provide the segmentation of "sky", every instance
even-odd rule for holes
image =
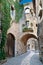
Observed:
[[[28,3],[33,1],[31,0],[21,0],[20,4],[23,4]]]

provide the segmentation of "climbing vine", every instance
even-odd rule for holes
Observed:
[[[8,1],[6,0],[1,0],[0,5],[1,5],[1,9],[0,10],[2,14],[1,22],[2,24],[2,38],[0,46],[0,60],[5,59],[5,54],[4,49],[6,37],[7,31],[10,26],[10,5]]]
[[[15,18],[16,22],[18,22],[22,16],[23,10],[23,5],[20,5],[18,1],[16,0],[16,2],[13,2],[13,0],[0,0],[0,4],[1,8],[0,11],[2,14],[1,22],[2,24],[2,38],[0,46],[0,60],[5,59],[5,53],[4,49],[6,38],[7,31],[10,26],[10,19],[11,21],[10,14],[10,5],[13,4],[14,4],[16,12],[16,14]]]
[[[16,9],[16,14],[15,18],[16,22],[20,22],[19,21],[22,16],[24,7],[22,6],[24,5],[19,5],[21,4],[17,1],[19,0],[16,0],[14,3],[15,11]]]

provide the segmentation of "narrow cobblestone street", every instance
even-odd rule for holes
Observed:
[[[43,65],[40,61],[39,58],[38,54],[40,53],[33,51],[28,51],[28,52],[16,57],[8,59],[6,63],[2,64],[5,65]]]
[[[43,0],[0,0],[0,65],[43,65]]]

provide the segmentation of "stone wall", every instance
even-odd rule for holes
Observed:
[[[38,40],[39,52],[39,56],[41,61],[43,61],[43,0],[35,0],[35,3],[33,3],[34,6],[33,6],[35,11],[35,9],[36,9],[36,13],[35,13],[37,18],[38,30],[37,29]],[[36,8],[34,7],[35,6],[36,6]],[[42,15],[41,16],[41,14],[42,14]]]
[[[26,52],[27,51],[27,47],[26,46],[27,45],[27,42],[24,43],[25,40],[28,41],[26,40],[26,37],[29,37],[29,32],[26,32],[26,34],[25,35],[28,34],[27,36],[23,38],[24,39],[24,41],[21,41],[21,39],[20,38],[22,38],[24,35],[23,35],[25,32],[22,31],[22,26],[23,24],[26,24],[26,21],[27,21],[27,17],[30,22],[30,25],[31,25],[31,23],[33,24],[33,27],[31,27],[33,29],[33,32],[32,33],[33,33],[33,38],[35,36],[37,37],[37,27],[36,27],[37,22],[36,22],[36,18],[35,17],[31,15],[31,13],[29,15],[28,14],[25,16],[24,12],[23,12],[23,15],[19,22],[17,23],[15,21],[13,23],[11,23],[11,27],[8,29],[7,34],[9,34],[10,33],[13,34],[14,37],[15,37],[15,56],[20,55]],[[32,6],[31,4],[30,6]],[[32,7],[29,7],[32,8]],[[26,17],[26,16],[28,16]],[[25,38],[25,39],[24,39]]]
[[[39,35],[38,43],[39,41],[39,53],[40,59],[43,63],[43,19],[39,25],[39,30],[38,33],[39,31],[38,37]]]

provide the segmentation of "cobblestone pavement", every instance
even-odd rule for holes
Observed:
[[[40,61],[39,58],[38,53],[36,53],[33,51],[28,51],[28,52],[23,54],[19,56],[8,59],[6,63],[2,64],[3,65],[43,65]]]

